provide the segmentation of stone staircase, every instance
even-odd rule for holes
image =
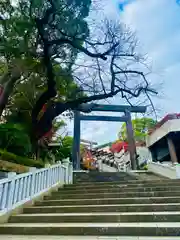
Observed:
[[[113,182],[122,181],[137,180],[138,178],[139,177],[134,174],[132,174],[125,172],[102,172],[94,171],[90,172],[87,171],[83,172],[75,172],[73,175],[73,182],[76,183],[84,183],[90,182],[88,183],[107,182]]]
[[[4,224],[0,224],[0,234],[4,236],[0,239],[6,240],[8,235],[18,235],[17,239],[82,239],[124,239],[140,240],[157,239],[180,239],[180,209],[180,180],[148,180],[148,181],[133,179],[134,177],[126,173],[115,175],[108,173],[98,173],[93,172],[88,174],[82,173],[74,173],[74,185],[67,185],[55,192],[49,198],[48,196],[42,201],[36,202],[34,206],[24,208],[23,214],[11,216],[8,223]],[[62,237],[58,238],[59,234]]]

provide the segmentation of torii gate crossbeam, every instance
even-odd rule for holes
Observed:
[[[86,121],[99,121],[126,122],[127,132],[128,141],[130,157],[132,169],[135,170],[138,168],[138,163],[136,157],[136,147],[134,139],[134,135],[132,123],[131,118],[131,112],[139,113],[143,113],[147,111],[145,106],[140,106],[118,105],[106,105],[92,104],[94,105],[89,104],[85,104],[85,105],[80,106],[79,110],[83,110],[90,108],[92,112],[93,111],[97,111],[118,112],[124,112],[124,116],[106,116],[82,115],[81,116],[80,111],[74,111],[74,136],[72,153],[73,167],[76,171],[80,169],[80,124],[81,120]]]

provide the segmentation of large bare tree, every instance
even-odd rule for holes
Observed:
[[[79,10],[73,13],[73,1],[63,0],[56,1],[54,0],[47,0],[41,1],[41,10],[32,0],[31,17],[36,21],[39,37],[39,43],[42,47],[43,51],[44,64],[46,68],[47,78],[47,89],[39,98],[34,107],[32,114],[32,119],[34,130],[36,134],[36,139],[39,139],[51,129],[53,119],[68,109],[77,109],[83,103],[100,100],[112,97],[118,94],[128,101],[132,98],[137,98],[141,95],[156,94],[156,91],[151,86],[146,78],[144,59],[137,51],[137,47],[138,43],[134,34],[124,25],[114,21],[105,19],[87,28],[87,24],[83,18],[83,22],[79,23],[79,14],[82,14],[81,8],[88,3],[84,0],[79,1]],[[67,74],[71,74],[79,87],[78,91],[83,91],[85,94],[78,98],[75,93],[72,99],[59,102],[56,101],[57,90],[56,83],[56,75],[54,69],[54,63],[59,63],[65,69]],[[62,22],[61,13],[62,8],[72,12],[73,16],[72,26],[68,22]],[[38,119],[38,114],[48,102],[48,106],[41,119]],[[85,35],[80,34],[79,28],[82,23],[87,30]],[[77,58],[72,58],[75,52]]]

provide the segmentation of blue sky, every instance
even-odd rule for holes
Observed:
[[[116,0],[104,0],[104,12],[107,17],[108,15],[124,22],[137,32],[136,34],[142,46],[143,52],[147,53],[152,62],[152,72],[151,79],[154,84],[163,83],[163,87],[159,89],[160,98],[153,99],[155,104],[160,110],[160,115],[162,116],[167,113],[176,112],[180,112],[180,16],[180,5],[176,4],[176,0],[130,0],[128,4],[125,7],[123,13],[119,8],[120,1]],[[120,123],[100,122],[86,122],[82,124],[82,132],[81,137],[84,139],[93,140],[102,143],[115,140],[117,136],[117,133],[121,125]],[[118,97],[113,100],[113,104],[122,104],[122,100]],[[71,122],[68,126],[70,132],[72,133],[73,129],[73,123]]]

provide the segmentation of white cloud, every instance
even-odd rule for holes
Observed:
[[[137,32],[138,37],[143,45],[144,51],[148,53],[149,57],[152,59],[153,67],[153,71],[158,74],[153,77],[154,81],[158,82],[163,80],[164,84],[163,90],[165,98],[157,102],[161,103],[162,109],[162,113],[173,112],[179,112],[179,99],[178,92],[180,87],[180,83],[178,77],[180,74],[180,50],[179,46],[180,40],[180,21],[179,17],[180,11],[180,7],[176,3],[176,1],[162,0],[138,0],[127,7],[127,11],[123,14],[123,18],[125,22],[131,25]]]

